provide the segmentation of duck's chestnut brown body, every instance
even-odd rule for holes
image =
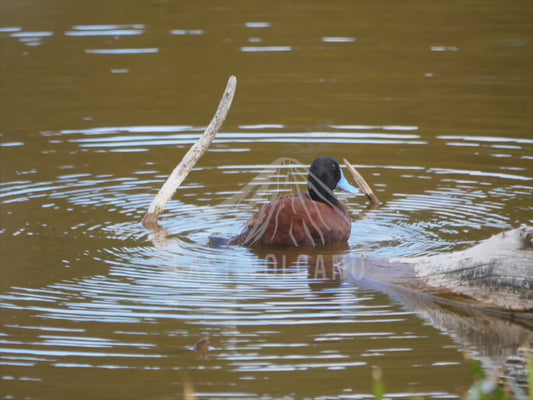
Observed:
[[[346,243],[351,233],[351,220],[347,209],[334,195],[333,190],[339,188],[355,194],[357,190],[347,182],[337,161],[330,157],[320,157],[313,161],[309,172],[307,184],[309,193],[304,195],[300,193],[284,196],[266,205],[261,209],[247,222],[242,233],[230,240],[228,244],[249,247],[263,246],[284,247],[311,247],[325,245]]]
[[[351,232],[351,219],[345,206],[339,202],[334,206],[318,201],[312,200],[308,194],[290,194],[282,197],[264,206],[248,221],[242,233],[231,240],[230,244],[248,247],[263,246],[286,247],[311,247],[323,245],[346,243]]]

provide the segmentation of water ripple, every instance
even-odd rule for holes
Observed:
[[[74,36],[78,37],[95,36],[134,36],[143,34],[145,32],[141,29],[98,29],[92,30],[87,29],[83,30],[77,30],[69,31],[65,32],[65,36]]]
[[[319,270],[315,251],[268,252],[210,246],[212,236],[230,237],[238,233],[249,216],[265,202],[284,193],[306,190],[307,164],[282,157],[271,164],[258,161],[253,163],[233,162],[195,167],[188,182],[180,188],[180,196],[168,203],[158,232],[148,232],[139,223],[156,190],[166,177],[155,162],[144,160],[141,168],[94,172],[68,165],[57,169],[55,177],[39,180],[41,166],[0,184],[0,199],[9,221],[0,233],[15,243],[31,236],[52,237],[47,246],[61,249],[59,268],[75,269],[77,273],[36,287],[12,286],[0,295],[3,315],[31,315],[31,323],[12,320],[0,331],[1,365],[34,370],[42,364],[56,368],[167,370],[187,370],[187,360],[204,360],[191,349],[199,336],[210,335],[213,345],[206,367],[239,375],[239,379],[256,379],[259,373],[285,371],[359,371],[379,360],[419,358],[420,347],[432,349],[429,360],[417,362],[428,368],[451,368],[461,362],[434,353],[433,340],[417,318],[383,296],[335,278],[333,260],[329,270]],[[531,195],[529,169],[517,162],[503,166],[507,169],[486,171],[423,165],[420,161],[373,162],[355,166],[373,179],[379,193],[389,197],[379,209],[368,210],[360,197],[342,197],[352,215],[352,233],[347,249],[330,251],[331,260],[351,252],[386,257],[434,254],[472,244],[465,232],[508,229],[514,222],[509,205]],[[241,125],[241,131],[220,133],[211,149],[253,147],[257,143],[356,143],[374,146],[388,145],[391,149],[424,148],[430,142],[416,126],[334,125],[331,132],[285,132],[282,124]],[[40,139],[53,149],[85,149],[81,155],[97,156],[98,163],[114,160],[114,156],[102,149],[125,151],[175,145],[186,147],[195,142],[204,127],[178,125],[174,126],[116,126],[43,132]],[[505,150],[521,152],[530,143],[510,138],[491,141],[477,138],[469,143],[490,145],[519,147]],[[17,223],[17,207],[43,211],[39,220]],[[390,188],[397,182],[424,182],[414,193]],[[214,186],[197,177],[201,175],[217,176]],[[463,139],[444,137],[436,142],[444,147],[449,139],[463,144]],[[293,330],[298,333],[287,340],[279,333]],[[56,214],[69,215],[61,225],[56,224]],[[24,151],[28,144],[8,148],[10,152]],[[225,178],[235,179],[234,186],[217,183]],[[110,326],[111,333],[102,337],[101,325]],[[84,239],[82,248],[75,246],[77,239]],[[414,368],[412,362],[406,361],[405,368]],[[203,397],[214,397],[207,390]]]

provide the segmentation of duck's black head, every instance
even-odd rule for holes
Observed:
[[[308,188],[311,199],[325,203],[332,206],[337,206],[338,201],[333,192],[334,189],[339,188],[351,193],[356,193],[357,189],[348,183],[337,161],[330,157],[326,156],[315,159],[311,165],[308,177]]]

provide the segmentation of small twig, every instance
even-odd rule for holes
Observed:
[[[353,178],[364,194],[365,194],[372,204],[376,205],[380,205],[381,203],[370,187],[365,180],[353,166],[345,159],[342,160],[351,173]]]
[[[190,172],[196,163],[207,150],[223,123],[231,106],[235,91],[237,81],[235,76],[231,76],[228,81],[226,88],[213,119],[207,127],[203,134],[185,155],[181,161],[172,172],[150,205],[147,212],[142,221],[144,227],[155,231],[158,227],[157,222],[159,216],[164,210],[168,202],[172,197],[177,189]]]

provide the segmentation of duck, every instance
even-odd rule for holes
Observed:
[[[351,233],[351,218],[345,205],[337,199],[333,191],[338,188],[350,193],[357,193],[357,189],[347,181],[337,161],[333,157],[325,156],[314,160],[310,167],[307,181],[308,193],[294,193],[280,197],[264,206],[247,221],[241,233],[230,240],[228,244],[246,247],[313,247],[347,243]]]

